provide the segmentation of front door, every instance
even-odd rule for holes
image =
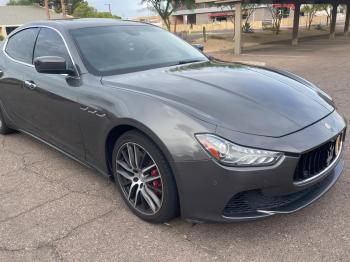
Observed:
[[[35,133],[41,138],[57,146],[66,152],[75,156],[81,159],[85,158],[83,140],[80,128],[79,118],[81,109],[78,100],[80,89],[80,79],[68,76],[56,74],[46,74],[38,73],[35,68],[28,68],[23,73],[24,81],[24,85],[28,91],[29,100],[31,101],[30,120],[35,129]],[[35,45],[33,61],[36,57],[49,56],[56,56],[65,58],[68,67],[74,67],[66,46],[60,34],[54,30],[49,28],[41,28]]]

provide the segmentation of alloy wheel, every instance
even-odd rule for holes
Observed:
[[[141,146],[135,143],[129,142],[122,145],[117,152],[116,163],[116,174],[124,195],[131,206],[132,206],[138,211],[146,215],[153,215],[157,213],[162,206],[163,198],[163,183],[160,171],[157,165],[150,154]]]

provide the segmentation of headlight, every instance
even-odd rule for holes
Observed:
[[[235,166],[266,166],[275,164],[283,155],[283,153],[245,147],[237,145],[222,138],[215,135],[209,134],[197,134],[196,137],[199,142],[204,148],[208,153],[221,163],[226,165]]]

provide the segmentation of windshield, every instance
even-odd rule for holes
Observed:
[[[207,61],[207,58],[198,50],[174,35],[162,29],[155,26],[144,25],[130,26],[110,26],[78,29],[72,30],[71,34],[78,47],[87,68],[90,72],[96,75],[109,75],[126,73],[161,67],[200,61]]]

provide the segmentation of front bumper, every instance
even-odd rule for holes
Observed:
[[[267,217],[277,214],[288,214],[299,210],[311,204],[327,192],[336,182],[344,169],[343,151],[337,158],[321,175],[314,178],[305,183],[295,183],[294,176],[302,151],[298,154],[294,153],[288,153],[276,164],[270,167],[242,168],[225,167],[210,159],[206,161],[182,162],[175,163],[182,215],[185,219],[196,221],[207,221],[224,222],[250,220]],[[293,134],[292,143],[296,137],[305,139],[306,143],[310,141],[307,134],[312,134],[312,138],[315,143],[307,151],[317,147],[343,131],[346,125],[345,121],[339,123],[333,131],[329,133],[328,137],[322,136],[317,137],[320,126],[316,124],[299,132],[299,134]],[[287,142],[286,138],[282,139]]]
[[[272,169],[268,170],[247,170],[234,171],[222,167],[211,161],[199,162],[193,163],[189,162],[183,163],[177,166],[179,173],[182,173],[180,196],[182,216],[183,218],[195,221],[205,221],[220,222],[239,221],[255,219],[271,216],[277,214],[285,214],[297,211],[307,206],[317,200],[323,195],[333,186],[340,176],[344,167],[344,161],[341,157],[326,175],[304,186],[294,186],[293,181],[294,171],[299,158],[291,157],[285,157],[284,161],[279,165]],[[289,195],[299,192],[309,191],[298,199],[278,208],[262,210],[258,210],[240,215],[229,215],[226,211],[227,205],[234,196],[242,192],[254,191],[257,190],[266,197],[277,197]]]

